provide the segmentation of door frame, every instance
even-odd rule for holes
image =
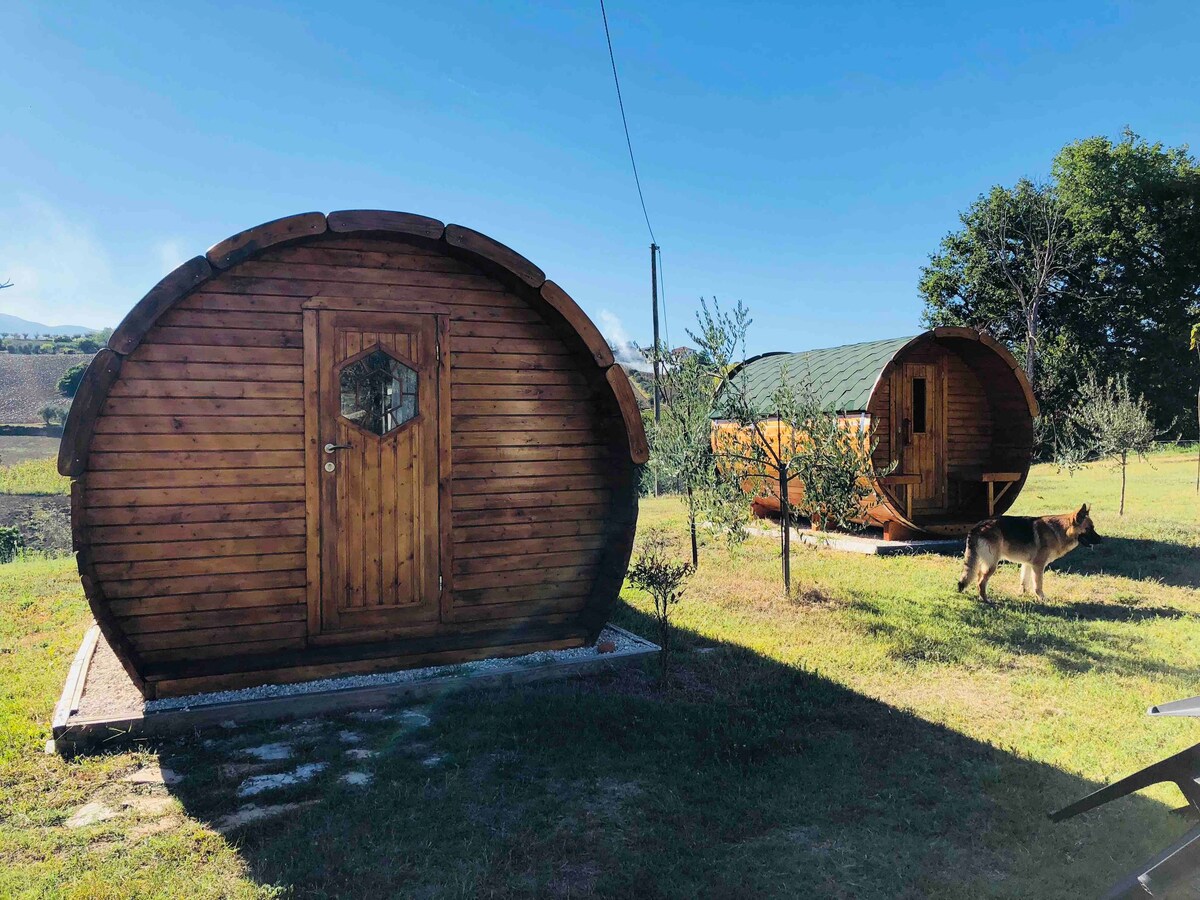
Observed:
[[[937,390],[937,398],[927,398],[926,434],[933,438],[933,472],[939,482],[936,486],[938,500],[932,512],[943,511],[948,508],[948,427],[947,423],[948,401],[948,368],[946,355],[940,353],[936,359],[927,361],[901,361],[896,367],[891,387],[891,412],[893,427],[893,440],[898,452],[893,454],[898,462],[898,474],[926,474],[918,469],[916,473],[910,470],[911,460],[908,452],[911,445],[907,443],[904,423],[906,410],[912,413],[911,378],[907,370],[907,366],[919,366],[930,370]],[[909,486],[907,490],[912,491],[914,486]]]
[[[370,630],[370,641],[379,641],[407,635],[426,634],[448,620],[453,588],[451,410],[451,393],[449,327],[450,308],[442,304],[428,303],[406,304],[399,310],[394,302],[353,298],[314,296],[301,305],[303,320],[303,344],[306,556],[307,644],[364,643],[364,631],[324,631],[323,602],[322,466],[323,460],[320,415],[320,362],[318,341],[320,312],[337,310],[399,316],[424,315],[435,317],[438,416],[435,431],[437,477],[437,540],[440,589],[434,622],[423,621],[412,626],[396,625]]]

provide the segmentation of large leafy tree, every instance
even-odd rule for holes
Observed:
[[[1034,385],[1038,380],[1037,361],[1045,323],[1065,290],[1074,254],[1069,225],[1054,187],[1023,179],[1012,189],[997,186],[976,200],[960,217],[962,229],[947,236],[923,271],[919,287],[927,302],[927,318],[935,324],[966,324],[979,327],[1022,351],[1027,376]]]
[[[1155,422],[1162,428],[1190,404],[1189,352],[1177,339],[1200,310],[1200,169],[1186,147],[1168,148],[1127,131],[1116,141],[1096,136],[1067,145],[1055,156],[1050,182],[1040,186],[1024,180],[1012,188],[998,187],[977,199],[961,216],[962,227],[946,236],[922,273],[920,289],[926,303],[925,318],[931,324],[964,324],[985,329],[1021,353],[1044,409],[1052,417],[1072,407],[1086,374],[1128,377],[1130,389],[1147,398]]]
[[[1198,357],[1200,357],[1200,322],[1192,324],[1189,345],[1190,349],[1196,351]],[[1197,466],[1196,489],[1197,493],[1200,493],[1200,441],[1197,444]],[[1197,390],[1197,413],[1198,429],[1200,429],[1200,387]]]

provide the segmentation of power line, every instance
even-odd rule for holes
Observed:
[[[620,87],[604,0],[600,0],[600,4],[614,81],[630,159],[639,199],[652,243],[656,243],[653,230],[650,223],[634,155]]]

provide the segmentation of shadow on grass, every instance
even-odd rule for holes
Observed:
[[[1164,540],[1105,536],[1102,544],[1090,551],[1084,548],[1078,549],[1054,564],[1053,568],[1062,572],[1082,575],[1099,574],[1119,576],[1137,580],[1149,580],[1177,587],[1200,588],[1200,549],[1188,544]]]
[[[1173,838],[1181,828],[1160,804],[1136,796],[1062,825],[1048,823],[1046,813],[1093,790],[1096,784],[977,741],[846,689],[814,673],[783,665],[734,644],[717,644],[681,631],[672,684],[660,686],[652,670],[626,669],[569,681],[448,695],[426,706],[431,724],[351,720],[212,731],[160,749],[165,764],[188,776],[172,789],[192,816],[215,823],[239,805],[238,788],[256,771],[318,761],[327,765],[311,783],[268,791],[251,799],[257,804],[310,803],[231,834],[253,878],[296,897],[354,896],[473,897],[1015,896],[1090,896]],[[283,741],[295,748],[293,761],[256,768],[238,748]],[[622,606],[617,621],[643,634],[653,634],[649,618]],[[354,788],[341,779],[351,769],[371,774],[371,783]],[[375,756],[348,760],[347,748]]]
[[[886,642],[889,657],[911,663],[957,664],[971,662],[993,662],[1001,655],[1026,654],[1043,656],[1060,672],[1080,673],[1093,671],[1134,676],[1156,675],[1193,677],[1193,668],[1174,666],[1146,655],[1142,639],[1136,632],[1113,631],[1112,625],[1196,616],[1172,607],[1130,607],[1092,603],[1070,603],[1058,604],[997,598],[985,603],[973,600],[943,603],[931,607],[925,604],[887,605],[860,595],[847,604],[852,623],[864,632]]]

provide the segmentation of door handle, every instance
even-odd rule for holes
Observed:
[[[905,446],[911,445],[912,441],[912,422],[910,418],[904,418],[902,421],[902,438]]]
[[[337,450],[344,449],[353,449],[353,445],[345,444],[340,444],[328,443],[324,445],[324,452],[332,454]]]

